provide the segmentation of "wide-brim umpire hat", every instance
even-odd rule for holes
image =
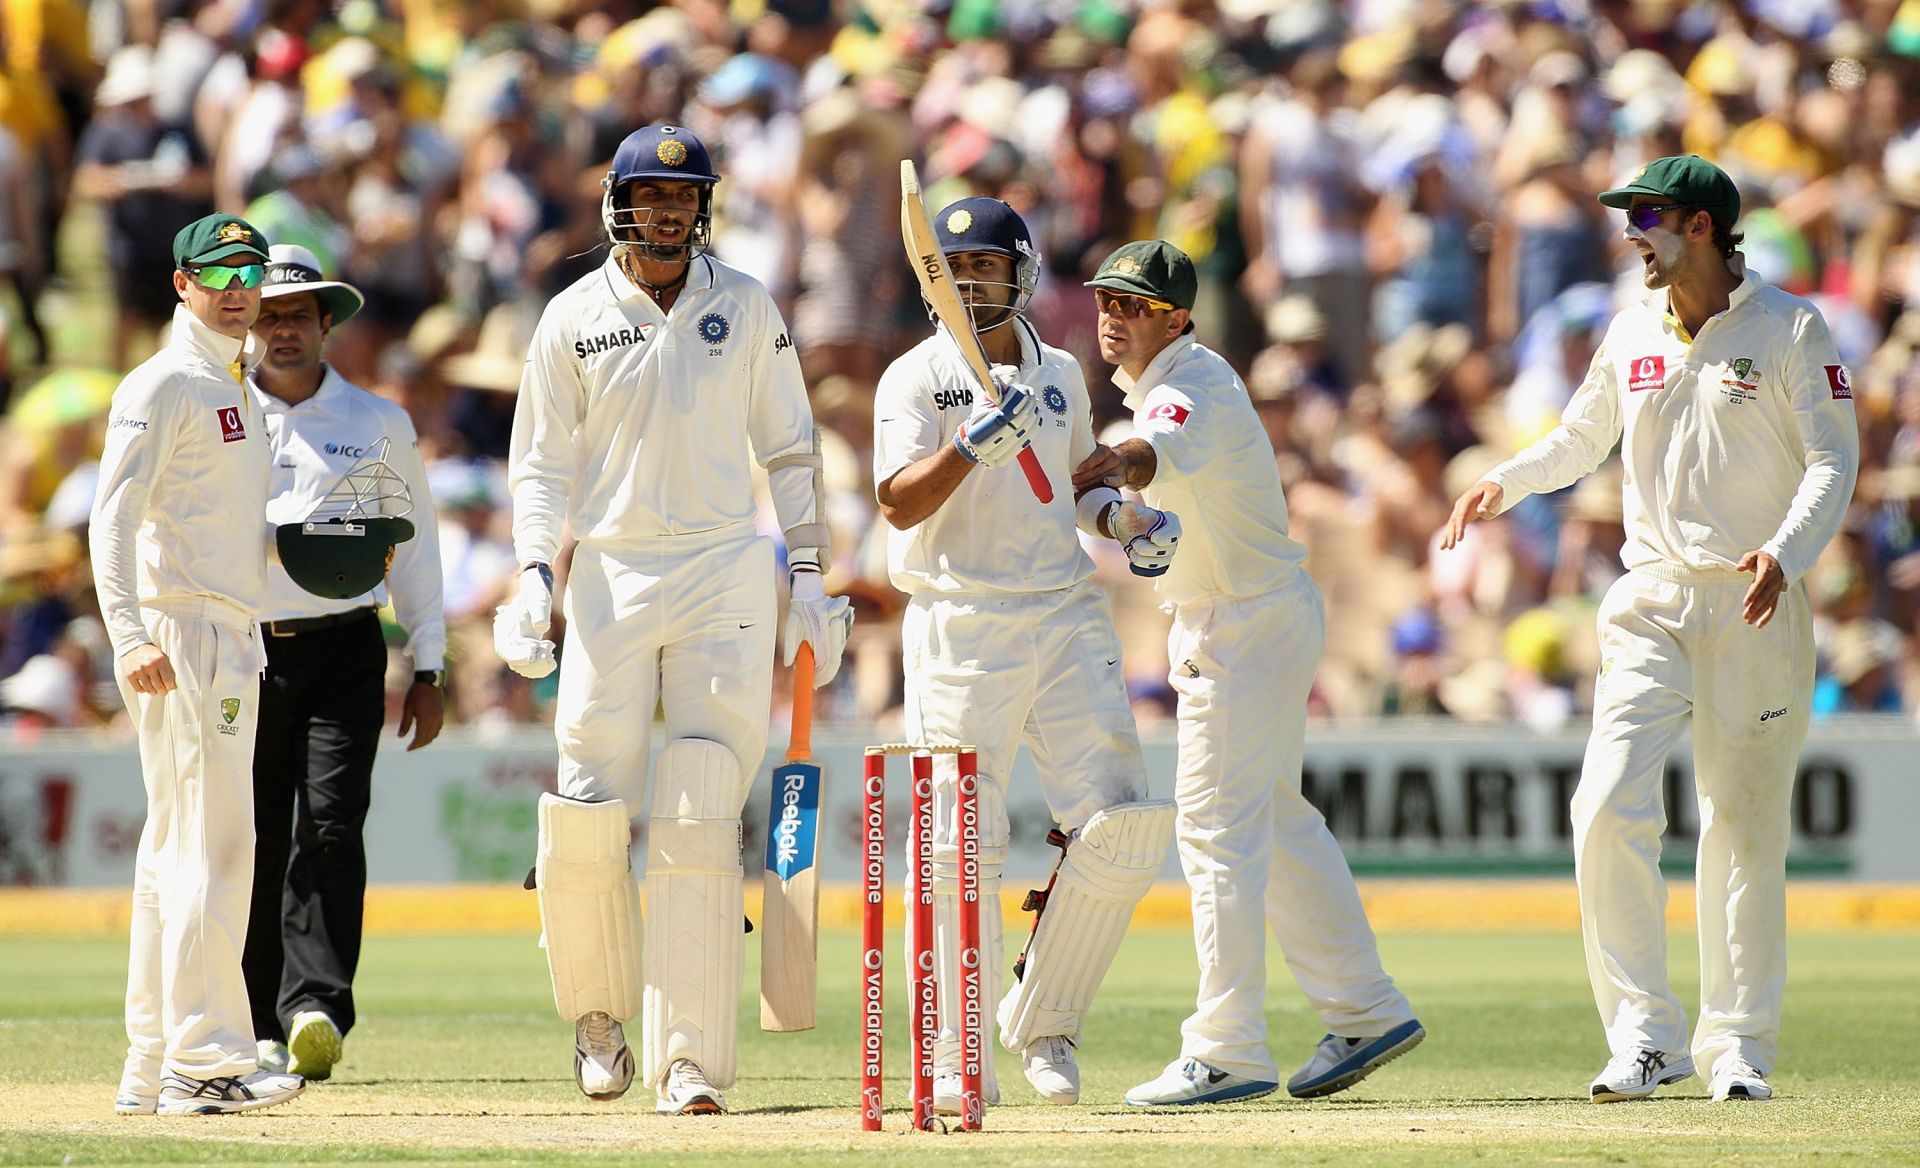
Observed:
[[[266,273],[261,289],[263,299],[307,292],[316,293],[322,310],[331,316],[332,327],[337,327],[356,314],[364,306],[365,298],[359,290],[347,282],[325,279],[320,263],[309,249],[294,244],[273,244],[269,250]]]

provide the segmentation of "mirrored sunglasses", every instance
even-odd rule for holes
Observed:
[[[244,288],[258,288],[264,280],[266,266],[257,263],[239,266],[207,265],[185,269],[191,277],[204,288],[215,291],[227,290],[237,279]]]
[[[1135,319],[1153,312],[1170,312],[1175,306],[1170,302],[1148,297],[1113,293],[1097,289],[1095,294],[1099,312],[1125,319]]]
[[[1642,231],[1649,230],[1659,224],[1663,216],[1672,211],[1687,209],[1681,204],[1643,204],[1627,210],[1627,219],[1633,226]]]

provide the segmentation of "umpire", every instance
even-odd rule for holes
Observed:
[[[414,732],[409,751],[429,745],[442,729],[445,638],[438,536],[415,433],[406,410],[344,380],[321,359],[327,333],[357,312],[365,299],[351,284],[325,280],[313,254],[301,246],[273,246],[254,335],[264,354],[250,382],[265,416],[272,457],[266,519],[276,524],[300,521],[382,437],[388,440],[387,461],[408,487],[417,535],[395,548],[386,586],[348,599],[328,600],[299,588],[277,562],[269,565],[268,599],[261,613],[267,660],[253,768],[257,844],[251,914],[242,961],[262,1067],[293,1066],[312,1081],[328,1078],[355,1019],[352,983],[360,951],[367,866],[362,831],[370,803],[372,770],[385,713],[387,653],[377,609],[388,589],[416,668],[400,713],[399,734]]]

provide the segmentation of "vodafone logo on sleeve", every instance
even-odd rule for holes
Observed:
[[[1666,374],[1664,356],[1655,355],[1635,358],[1629,364],[1629,374],[1628,387],[1629,392],[1636,392],[1664,388]]]
[[[1191,415],[1188,407],[1172,402],[1165,402],[1156,406],[1148,412],[1147,418],[1151,420],[1163,419],[1169,421],[1176,427],[1182,427]]]
[[[1825,365],[1824,369],[1833,400],[1852,400],[1853,396],[1851,386],[1850,375],[1844,365]]]

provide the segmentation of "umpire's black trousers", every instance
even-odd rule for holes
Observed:
[[[345,1035],[356,1019],[351,986],[361,947],[366,868],[363,826],[370,805],[372,769],[384,716],[385,646],[375,610],[364,608],[342,616],[262,625],[268,663],[262,684],[254,769],[256,847],[251,912],[242,963],[257,1038],[283,1041],[294,1014],[321,1009]]]

